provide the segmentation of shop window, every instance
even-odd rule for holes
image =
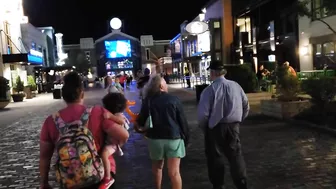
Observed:
[[[322,45],[321,44],[317,44],[316,46],[315,44],[315,55],[321,55],[322,53]]]
[[[214,36],[215,50],[221,50],[221,34],[220,29],[219,31],[218,29],[214,31]]]
[[[220,52],[216,52],[216,59],[217,61],[221,61],[222,57],[221,59],[221,53]]]
[[[246,17],[248,18],[243,18],[237,19],[237,25],[239,28],[239,32],[247,32],[248,34],[248,44],[251,44],[252,43],[252,39],[251,24],[250,18]]]
[[[312,0],[312,20],[315,20],[324,18],[330,16],[335,15],[335,11],[329,11],[328,8],[328,6],[327,8],[325,4],[324,6],[323,0]]]
[[[313,47],[314,54],[313,61],[313,65],[315,69],[323,69],[325,65],[332,66],[330,67],[335,67],[336,63],[335,50],[335,42],[326,42],[328,43],[320,44],[314,44]]]
[[[220,23],[221,22],[218,21],[214,22],[214,28],[220,28]]]
[[[325,55],[330,54],[334,54],[335,50],[335,47],[334,42],[329,42],[324,44],[323,45],[323,50]]]
[[[5,21],[4,24],[4,31],[6,35],[6,40],[7,50],[7,54],[12,54],[13,52],[13,47],[11,39],[11,35],[10,26],[9,22]]]

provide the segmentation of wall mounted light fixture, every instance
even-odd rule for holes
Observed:
[[[307,56],[309,53],[309,47],[308,46],[304,46],[300,48],[300,55],[305,56]]]

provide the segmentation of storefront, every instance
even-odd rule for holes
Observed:
[[[241,10],[234,13],[235,17],[234,23],[236,26],[234,32],[234,57],[236,62],[243,63],[250,63],[252,68],[256,71],[262,64],[267,69],[271,71],[274,69],[277,64],[281,64],[288,61],[292,67],[298,71],[300,69],[298,53],[298,29],[297,14],[294,8],[295,3],[291,0],[273,0],[269,1],[264,1],[261,3],[246,4]],[[268,11],[274,9],[276,7],[275,11]]]
[[[36,66],[35,68],[34,66],[35,74],[35,78],[38,90],[39,93],[43,93],[48,92],[48,93],[52,92],[55,83],[62,83],[62,79],[66,73],[67,73],[74,70],[73,69],[71,66],[62,66],[50,67],[46,67]]]
[[[111,21],[112,32],[100,38],[95,41],[95,47],[97,60],[97,71],[99,77],[103,77],[107,75],[130,74],[134,74],[142,68],[141,63],[141,45],[140,40],[136,38],[126,34],[120,31],[121,23],[120,19],[114,17]],[[117,24],[112,21],[118,21],[117,25],[113,24]]]
[[[32,49],[31,49],[29,53],[13,54],[6,54],[2,55],[2,59],[4,64],[5,72],[4,70],[4,75],[6,78],[10,78],[10,85],[11,87],[15,86],[15,82],[17,77],[19,76],[20,78],[24,83],[24,85],[27,85],[27,75],[28,77],[27,71],[27,67],[39,66],[43,65],[43,54],[39,52]]]
[[[112,76],[122,75],[126,74],[129,75],[133,75],[133,70],[134,66],[133,65],[133,61],[128,59],[123,59],[125,60],[110,60],[106,63],[106,67],[107,75]]]

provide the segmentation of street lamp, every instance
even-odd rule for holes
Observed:
[[[118,18],[115,17],[111,19],[110,23],[110,27],[114,30],[119,30],[120,29],[122,25],[122,21]]]

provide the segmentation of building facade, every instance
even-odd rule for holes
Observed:
[[[206,69],[212,61],[218,61],[224,64],[233,64],[232,58],[231,47],[233,42],[232,11],[231,0],[211,0],[200,12],[200,13],[195,19],[190,22],[186,21],[181,24],[180,29],[180,33],[171,41],[172,51],[173,73],[180,75],[185,75],[187,72],[196,77],[206,77],[210,76]],[[191,26],[189,25],[196,22],[200,22],[207,25],[207,29],[203,32],[195,34],[191,33],[186,29]]]
[[[49,26],[50,27],[40,27],[36,29],[39,29],[42,33],[46,34],[47,46],[48,51],[47,52],[48,55],[47,60],[47,64],[50,68],[51,67],[55,66],[57,54],[57,51],[55,43],[56,43],[55,36],[55,31],[53,27]]]
[[[326,66],[335,69],[336,67],[336,58],[335,54],[336,42],[336,15],[327,9],[322,0],[312,0],[310,4],[307,5],[312,13],[312,17],[310,18],[306,16],[303,17],[299,16],[299,37],[300,41],[299,45],[300,49],[300,65],[302,71],[317,69],[322,69]],[[327,27],[329,25],[334,31]]]
[[[90,73],[95,70],[96,64],[97,60],[96,58],[95,49],[93,48],[89,48],[83,49],[80,44],[71,44],[67,45],[63,45],[63,50],[68,56],[68,57],[65,62],[67,66],[71,66],[78,67],[76,68],[80,71],[85,70],[88,68],[89,68]]]
[[[141,62],[142,61],[141,54],[141,45],[139,39],[117,30],[113,30],[112,32],[106,35],[95,41],[95,46],[97,61],[97,73],[99,77],[103,77],[107,75],[111,75],[112,76],[122,74],[129,74],[134,75],[137,71],[142,69]]]
[[[0,76],[3,76],[10,81],[10,86],[12,87],[15,81],[18,76],[23,80],[24,84],[27,84],[27,73],[25,65],[23,63],[15,62],[15,54],[25,53],[22,47],[21,42],[21,30],[20,25],[27,22],[27,17],[24,16],[22,4],[22,0],[12,0],[10,1],[0,1],[0,13],[1,17],[0,18],[0,51],[1,55],[0,60]]]
[[[234,9],[234,22],[235,26],[234,33],[235,38],[233,47],[234,49],[234,58],[241,63],[250,63],[255,71],[262,65],[269,70],[274,70],[277,64],[282,64],[287,61],[288,61],[293,68],[298,71],[300,70],[300,66],[298,54],[298,45],[299,41],[298,34],[298,14],[296,9],[297,1],[289,0],[264,0],[262,1],[248,1],[245,6],[239,5],[241,9]]]
[[[152,36],[145,38],[149,40],[150,41],[146,42],[145,42],[143,37],[140,37],[141,41],[142,49],[142,69],[143,69],[147,68],[151,70],[151,73],[161,73],[172,74],[172,61],[171,57],[172,53],[171,54],[170,40],[153,40]]]
[[[35,65],[44,66],[48,67],[49,65],[49,58],[47,40],[47,35],[43,33],[31,24],[29,23],[24,23],[26,24],[21,24],[21,40],[23,48],[26,53],[33,54],[35,55],[34,58]],[[27,67],[29,74],[33,74],[33,66],[27,66]]]

